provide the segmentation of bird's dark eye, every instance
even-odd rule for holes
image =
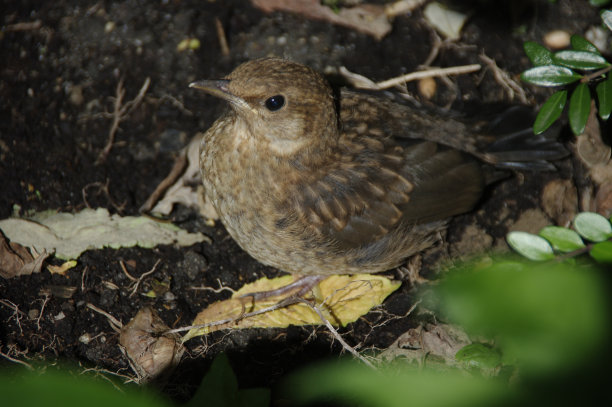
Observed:
[[[265,105],[268,110],[272,111],[276,111],[280,109],[284,106],[285,102],[285,98],[281,95],[276,95],[269,98],[265,101]]]

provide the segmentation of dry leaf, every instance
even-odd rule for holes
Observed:
[[[388,348],[381,355],[385,360],[390,361],[400,357],[418,361],[423,360],[427,356],[433,355],[442,359],[446,365],[456,365],[455,354],[462,348],[471,343],[467,334],[458,327],[452,325],[442,324],[427,324],[408,330],[403,334]]]
[[[77,265],[77,261],[73,260],[72,260],[64,262],[61,266],[49,265],[47,267],[47,271],[48,269],[51,274],[58,274],[64,276],[67,271]]]
[[[184,351],[183,347],[179,342],[179,336],[175,334],[163,334],[169,329],[159,317],[153,309],[147,307],[140,310],[130,322],[121,329],[119,341],[126,353],[141,382],[147,382],[170,372],[179,362]]]
[[[63,259],[75,259],[85,250],[107,247],[115,248],[139,246],[149,248],[162,244],[176,244],[186,246],[205,241],[210,242],[209,238],[200,233],[190,233],[172,224],[159,222],[149,217],[122,217],[118,215],[112,215],[104,208],[87,209],[75,214],[68,213],[42,212],[29,219],[12,218],[0,220],[0,227],[11,240],[26,246],[39,250],[55,251],[56,257]]]
[[[387,10],[384,6],[376,4],[362,4],[348,8],[340,8],[337,13],[330,8],[325,6],[318,0],[252,0],[253,5],[265,12],[280,11],[287,11],[303,15],[307,18],[323,20],[359,31],[372,36],[379,40],[391,31],[392,28],[387,15]]]
[[[432,25],[435,29],[447,38],[451,40],[459,40],[461,30],[464,24],[467,19],[467,15],[449,9],[437,2],[432,2],[427,5],[424,10],[424,16],[428,23]]]
[[[174,168],[168,176],[162,182],[143,206],[142,209],[148,212],[165,215],[170,214],[175,204],[180,204],[198,210],[204,218],[214,220],[218,219],[215,209],[206,199],[201,179],[199,164],[199,148],[203,134],[201,133],[194,137],[188,145],[181,151]],[[165,191],[163,198],[158,201],[159,196]]]
[[[303,303],[293,304],[276,310],[245,318],[240,318],[245,314],[276,305],[282,298],[276,297],[266,298],[253,304],[252,297],[244,297],[245,294],[273,290],[291,283],[295,276],[287,275],[283,277],[272,279],[263,278],[245,286],[235,293],[230,299],[214,303],[199,313],[193,321],[193,325],[211,325],[203,328],[194,328],[185,335],[183,342],[195,336],[206,334],[213,331],[229,328],[240,329],[254,327],[286,327],[290,325],[313,325],[323,323],[315,310]],[[313,289],[310,297],[306,297],[318,306],[326,319],[334,325],[345,325],[354,321],[369,311],[373,307],[382,303],[387,296],[399,287],[400,283],[380,276],[361,274],[351,276],[343,275],[331,276],[322,281]]]
[[[50,255],[45,251],[41,254],[34,257],[27,248],[17,243],[8,241],[0,229],[0,276],[7,279],[23,275],[28,275],[34,273],[39,273],[42,267],[43,262]]]

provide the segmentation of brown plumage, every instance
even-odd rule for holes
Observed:
[[[384,271],[400,265],[407,257],[428,247],[450,217],[470,210],[480,198],[486,182],[484,162],[513,165],[512,160],[523,155],[521,151],[510,154],[486,137],[475,137],[469,127],[455,119],[440,120],[377,96],[343,90],[337,99],[323,77],[308,67],[284,59],[258,59],[242,64],[223,80],[197,81],[190,85],[228,101],[231,107],[205,134],[201,147],[200,164],[206,193],[229,233],[243,249],[260,262],[290,273],[305,275],[321,275]],[[560,150],[553,145],[529,160],[546,167],[544,160],[558,156]]]

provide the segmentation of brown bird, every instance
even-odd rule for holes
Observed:
[[[250,61],[241,65],[224,79],[199,81],[189,85],[229,102],[231,108],[204,134],[200,155],[200,165],[206,194],[229,233],[242,248],[261,263],[298,275],[322,275],[382,272],[398,266],[408,257],[430,246],[451,216],[470,211],[480,198],[492,166],[525,169],[552,169],[546,160],[565,156],[565,150],[556,142],[527,133],[495,138],[475,133],[474,127],[449,117],[441,118],[392,101],[388,97],[343,90],[336,96],[325,79],[309,67],[282,59],[270,58]]]

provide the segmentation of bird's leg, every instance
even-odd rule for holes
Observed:
[[[322,275],[311,275],[305,276],[298,277],[291,283],[273,290],[248,293],[241,296],[241,298],[252,297],[254,301],[262,300],[268,298],[286,295],[295,291],[294,296],[299,297],[303,296],[305,293],[327,277]]]

